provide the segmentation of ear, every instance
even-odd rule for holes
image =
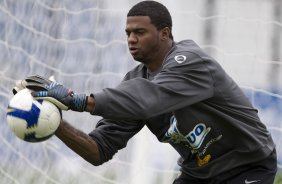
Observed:
[[[160,33],[161,39],[162,41],[167,40],[169,39],[170,31],[171,30],[167,27],[166,27],[162,29],[161,29]]]

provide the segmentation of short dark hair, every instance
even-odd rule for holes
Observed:
[[[130,16],[147,16],[151,19],[151,23],[156,26],[157,29],[159,30],[163,28],[167,27],[170,29],[170,33],[169,37],[172,39],[173,39],[172,30],[172,19],[170,14],[167,8],[162,4],[155,1],[142,1],[133,6],[129,11],[127,15],[127,17]]]

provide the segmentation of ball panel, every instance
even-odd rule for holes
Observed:
[[[13,97],[10,101],[9,104],[9,106],[23,110],[28,111],[31,109],[31,105],[34,100],[30,92],[31,91],[27,89],[23,89],[25,90],[22,90],[15,95]],[[23,97],[24,99],[24,100],[22,99]]]
[[[42,111],[40,117],[41,119],[45,119],[49,121],[48,122],[47,124],[49,129],[53,131],[54,131],[58,128],[59,124],[60,123],[56,123],[61,121],[61,114],[58,108],[52,103],[48,101],[44,101],[42,104],[42,108],[46,109],[46,111]]]
[[[25,120],[15,117],[11,116],[7,116],[7,121],[9,122],[8,124],[13,133],[18,137],[18,138],[23,139],[26,131],[26,128],[27,124]]]
[[[18,108],[13,107],[9,105],[7,115],[19,118],[20,119],[24,119],[27,123],[27,128],[31,128],[32,127],[37,126],[38,120],[40,113],[40,109],[33,103],[31,103],[31,106],[28,111]]]
[[[40,119],[40,122],[36,128],[36,132],[35,137],[40,138],[47,136],[45,135],[53,134],[54,132],[54,130],[50,129],[48,123],[49,125],[49,120],[47,119]]]

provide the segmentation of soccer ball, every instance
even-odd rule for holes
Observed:
[[[58,127],[60,123],[61,119],[61,113],[59,109],[52,103],[48,101],[44,100],[36,100],[33,98],[29,89],[23,89],[16,94],[10,101],[7,111],[7,122],[9,127],[16,136],[21,139],[28,142],[41,142],[46,140],[50,138]]]

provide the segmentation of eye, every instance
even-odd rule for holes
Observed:
[[[143,30],[137,30],[136,33],[138,35],[142,35],[146,32]]]

